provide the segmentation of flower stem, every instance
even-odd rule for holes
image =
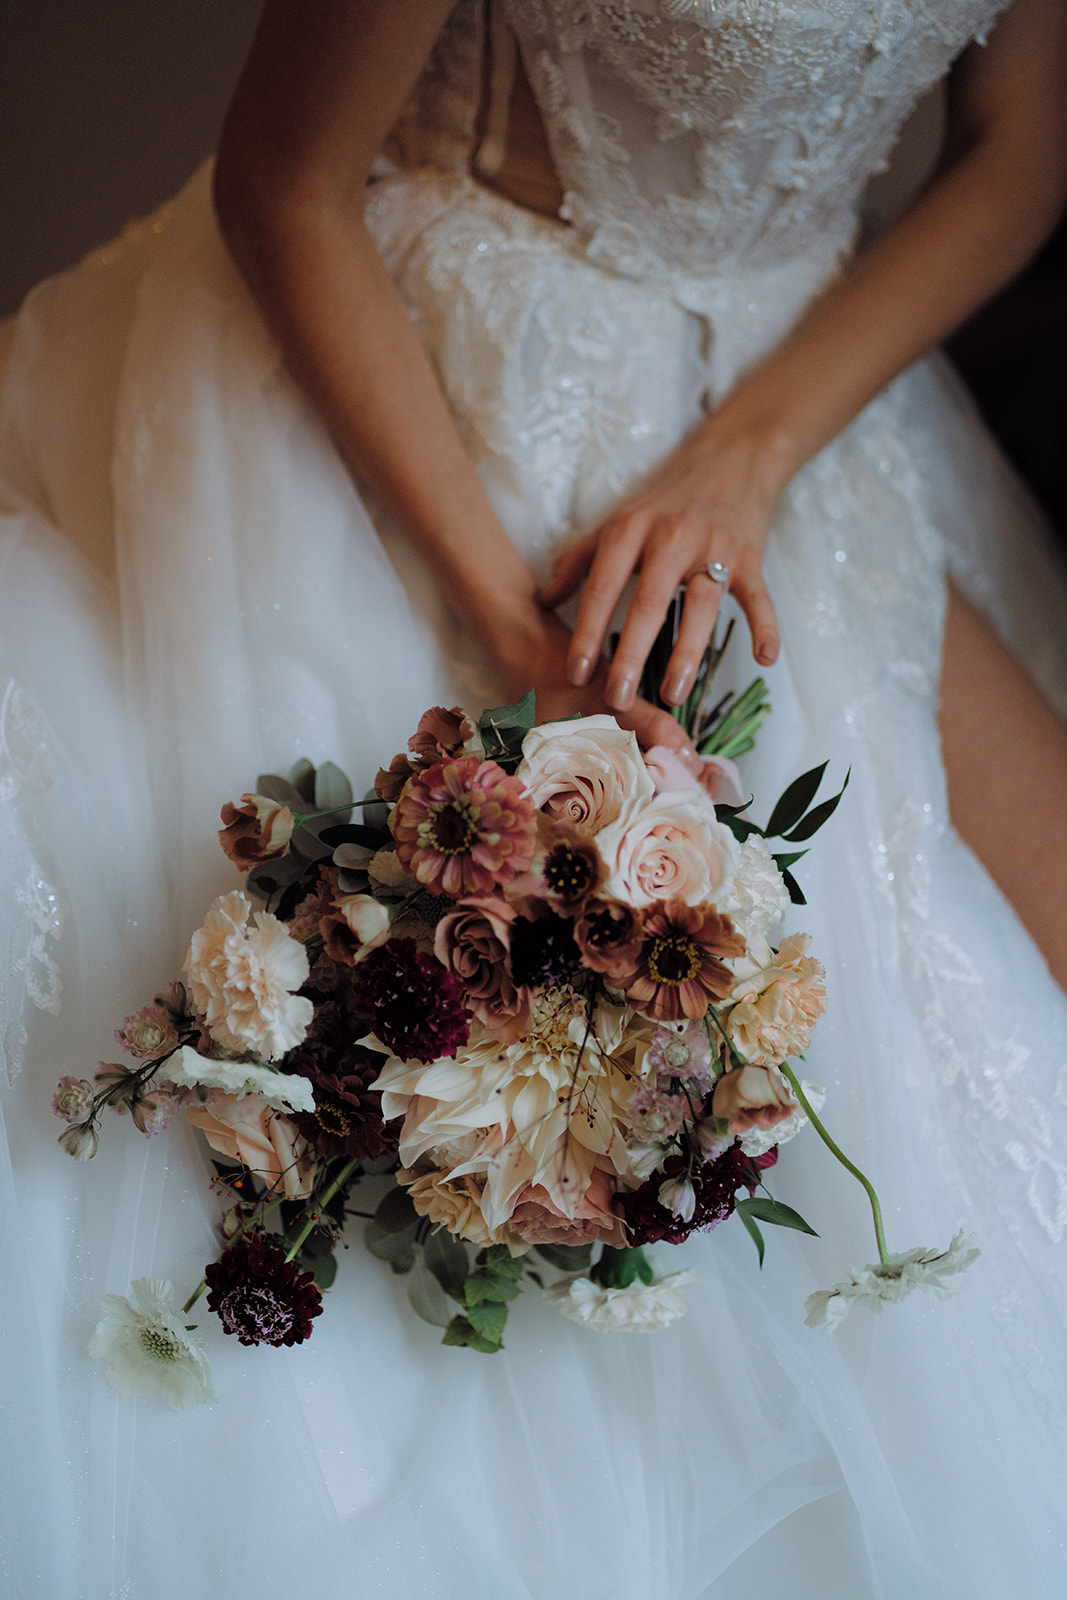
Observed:
[[[827,1131],[804,1093],[799,1081],[787,1062],[782,1062],[778,1069],[786,1080],[797,1100],[816,1132],[833,1155],[860,1183],[867,1194],[871,1207],[880,1261],[883,1266],[889,1264],[880,1204],[876,1191],[868,1178],[852,1161],[848,1159]]]
[[[197,1286],[183,1304],[181,1308],[182,1315],[188,1313],[204,1291],[206,1287],[206,1278],[202,1277]]]
[[[317,1199],[318,1211],[309,1218],[286,1252],[285,1259],[288,1263],[293,1260],[319,1222],[319,1215],[349,1179],[360,1164],[360,1159],[355,1157],[346,1162],[340,1172]]]

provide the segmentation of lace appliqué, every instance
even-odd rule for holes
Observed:
[[[58,895],[41,871],[27,842],[15,808],[20,796],[43,793],[52,783],[45,766],[47,742],[43,720],[25,691],[9,680],[0,699],[0,828],[8,894],[18,910],[11,916],[6,948],[0,967],[0,1052],[9,1083],[15,1080],[24,1065],[28,1036],[24,1015],[26,1002],[53,1015],[60,1011],[62,983],[53,948],[62,933],[63,917]]]

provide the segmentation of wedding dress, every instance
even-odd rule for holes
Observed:
[[[448,1349],[407,1308],[404,1285],[353,1240],[310,1342],[291,1351],[240,1348],[198,1307],[222,1403],[193,1413],[115,1394],[85,1352],[101,1296],[148,1274],[191,1288],[215,1249],[205,1160],[190,1133],[150,1141],[116,1120],[89,1165],[60,1153],[49,1098],[60,1073],[91,1074],[119,1021],[173,975],[211,897],[235,882],[212,837],[220,804],[301,756],[336,760],[364,785],[434,703],[488,704],[494,688],[390,518],[351,483],[284,366],[216,233],[205,171],[173,203],[30,297],[13,331],[0,416],[0,872],[3,876],[3,1366],[2,1591],[13,1600],[166,1600],[209,1592],[247,1600],[302,1594],[442,1600],[716,1600],[741,1588],[757,1600],[965,1600],[1062,1594],[1067,1192],[1067,1004],[1011,910],[949,826],[935,718],[948,571],[1065,707],[1064,583],[1035,514],[940,362],[923,362],[891,385],[789,487],[765,567],[784,641],[770,681],[774,713],[744,771],[763,812],[789,777],[825,758],[846,799],[799,868],[810,904],[794,914],[827,967],[830,1004],[806,1067],[828,1090],[825,1119],[882,1187],[891,1249],[946,1243],[960,1225],[977,1232],[983,1253],[951,1303],[913,1298],[875,1318],[857,1312],[832,1336],[803,1326],[803,1298],[874,1255],[860,1193],[809,1134],[787,1147],[771,1184],[822,1236],[775,1235],[762,1272],[736,1223],[692,1240],[670,1261],[697,1271],[686,1317],[656,1336],[595,1336],[530,1295],[514,1310],[502,1356]],[[504,0],[567,195],[560,221],[518,209],[471,177],[487,17],[480,2],[458,4],[367,199],[370,225],[439,373],[459,428],[506,527],[539,574],[781,337],[853,249],[859,200],[913,102],[997,16],[1000,0]],[[738,686],[751,674],[742,648],[721,669]],[[479,159],[491,167],[492,114]]]

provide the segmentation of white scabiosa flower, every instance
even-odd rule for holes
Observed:
[[[102,1297],[103,1315],[87,1348],[90,1355],[106,1362],[109,1381],[122,1394],[160,1393],[175,1410],[217,1402],[210,1367],[200,1340],[190,1336],[174,1303],[174,1288],[166,1280],[142,1278],[133,1282],[129,1298],[111,1294]]]
[[[563,1315],[597,1331],[624,1333],[652,1332],[665,1327],[685,1313],[685,1289],[695,1280],[695,1273],[687,1269],[646,1285],[636,1281],[625,1288],[602,1288],[586,1277],[571,1279],[552,1286],[545,1291],[546,1298],[555,1304]]]
[[[885,1305],[899,1302],[917,1287],[942,1300],[957,1292],[960,1284],[945,1281],[963,1272],[980,1254],[975,1235],[964,1235],[961,1229],[944,1252],[920,1247],[903,1254],[889,1255],[885,1263],[870,1264],[860,1270],[850,1269],[848,1278],[831,1289],[815,1291],[806,1301],[807,1325],[813,1327],[824,1325],[832,1331],[855,1305],[862,1304],[872,1311],[880,1313]]]
[[[259,1095],[276,1110],[312,1112],[315,1108],[313,1087],[309,1079],[300,1075],[281,1072],[270,1067],[242,1061],[218,1060],[204,1056],[188,1046],[184,1046],[167,1061],[167,1074],[176,1086],[193,1088],[200,1086],[218,1089],[229,1095],[240,1096],[251,1094]]]

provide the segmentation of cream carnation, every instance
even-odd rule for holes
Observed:
[[[250,927],[251,902],[244,893],[236,891],[217,898],[200,930],[194,933],[184,967],[195,1006],[204,1017],[210,1036],[225,1048],[239,1052],[250,1051],[267,1060],[277,1060],[303,1040],[314,1014],[311,1000],[294,994],[309,977],[307,953],[278,919],[268,912],[257,912]]]
[[[595,841],[609,873],[603,896],[641,909],[659,901],[679,900],[690,906],[718,904],[730,888],[739,850],[731,832],[717,821],[712,804],[697,790],[661,794],[647,802],[630,801],[618,818],[599,833]]]
[[[523,742],[523,758],[516,774],[528,791],[536,808],[557,820],[570,822],[594,832],[616,819],[630,798],[651,799],[654,787],[633,732],[620,729],[613,716],[597,715],[547,724],[529,730]]]
[[[737,982],[731,996],[732,1004],[724,1023],[728,1037],[748,1062],[764,1066],[775,1065],[808,1049],[814,1025],[825,1009],[824,970],[820,962],[806,955],[811,936],[799,934],[785,937],[771,964]]]
[[[779,925],[785,916],[791,903],[787,887],[765,839],[758,835],[750,835],[741,846],[732,885],[726,898],[720,907],[749,942],[756,932],[764,936]]]

